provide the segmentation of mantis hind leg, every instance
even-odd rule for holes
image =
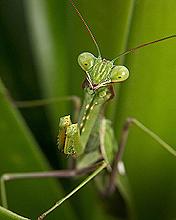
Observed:
[[[71,178],[77,176],[81,176],[96,170],[99,165],[99,163],[98,163],[91,166],[80,169],[76,169],[61,170],[47,171],[37,172],[19,173],[7,173],[2,175],[0,179],[1,198],[2,204],[3,207],[8,208],[7,198],[6,189],[6,184],[7,182],[22,179],[34,179],[49,178],[53,177],[58,178]]]
[[[24,101],[13,101],[14,105],[19,108],[31,108],[43,106],[56,103],[65,101],[69,101],[73,102],[75,111],[74,112],[74,121],[77,121],[78,119],[78,115],[80,110],[81,104],[80,98],[77,96],[66,96],[62,97],[57,97],[44,99],[40,99]]]
[[[64,197],[62,198],[58,201],[49,209],[38,217],[38,220],[42,220],[49,214],[62,204],[64,201],[68,199],[79,190],[91,180],[97,175],[105,168],[107,167],[107,163],[104,161],[102,161],[98,168],[92,173],[84,180],[76,187],[69,193]]]
[[[151,130],[145,126],[135,118],[127,118],[124,124],[121,135],[119,144],[119,148],[115,156],[114,161],[112,167],[112,171],[110,175],[108,186],[106,190],[106,194],[109,195],[113,193],[115,189],[116,176],[119,171],[118,169],[118,165],[122,158],[123,154],[126,144],[128,138],[129,130],[132,124],[136,126],[147,134],[158,143],[166,150],[171,154],[174,156],[176,156],[176,150],[164,141],[156,134]]]

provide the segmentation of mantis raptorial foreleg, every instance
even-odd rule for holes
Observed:
[[[78,118],[81,106],[81,102],[80,97],[73,95],[72,96],[56,97],[52,98],[40,99],[33,100],[21,101],[13,101],[13,103],[16,107],[21,108],[32,108],[44,106],[51,104],[54,104],[65,101],[71,101],[73,103],[74,111],[73,117],[73,121],[76,122],[78,121]],[[68,164],[68,168],[71,169],[76,169],[75,159],[74,161],[73,158],[69,158]]]
[[[114,159],[112,171],[110,175],[108,187],[107,186],[106,194],[110,194],[114,192],[115,188],[116,175],[118,171],[118,163],[122,158],[123,154],[126,144],[128,137],[129,131],[129,127],[130,129],[131,125],[135,125],[147,134],[163,147],[166,150],[171,154],[174,156],[176,156],[176,150],[164,141],[156,134],[151,130],[145,126],[135,118],[127,118],[124,124],[121,135],[119,144],[119,148],[116,154]]]

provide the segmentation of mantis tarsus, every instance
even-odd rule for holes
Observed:
[[[113,97],[113,92],[112,83],[124,81],[128,76],[128,71],[126,67],[120,66],[115,67],[112,61],[101,60],[99,48],[98,51],[98,58],[95,58],[91,53],[84,53],[79,56],[79,63],[82,68],[87,71],[86,80],[84,84],[85,98],[83,106],[79,116],[78,124],[72,124],[68,116],[61,118],[60,124],[59,143],[59,147],[65,154],[69,154],[74,157],[78,157],[78,166],[80,161],[85,166],[79,170],[72,170],[72,172],[64,171],[54,173],[47,173],[43,174],[44,177],[49,176],[73,176],[86,173],[95,169],[94,173],[89,176],[80,186],[73,191],[73,193],[80,188],[103,169],[107,166],[111,172],[109,184],[106,189],[106,194],[112,193],[114,188],[114,180],[117,170],[116,168],[118,163],[121,159],[122,154],[125,144],[128,132],[129,125],[134,124],[141,128],[156,140],[161,143],[161,145],[175,155],[175,151],[171,148],[157,136],[135,119],[128,119],[124,126],[124,132],[122,132],[122,136],[118,151],[117,151],[113,165],[112,166],[113,156],[113,151],[115,151],[116,144],[111,136],[114,136],[109,120],[104,119],[100,111],[102,107],[109,99]],[[41,175],[35,174],[4,175],[2,179],[2,187],[5,180],[17,178],[23,178],[36,177]],[[98,145],[94,145],[90,150],[91,143],[93,138],[91,137],[92,131],[97,133],[101,132],[100,136],[96,136],[99,140]],[[92,166],[83,163],[84,156],[88,157],[88,153],[92,155],[96,155],[91,162]],[[71,195],[72,193],[65,197],[53,208],[39,217],[39,219],[43,219],[47,214]],[[129,50],[122,54],[125,54],[145,45],[144,44],[136,48]],[[110,155],[106,153],[107,149],[113,149]],[[110,143],[106,143],[107,136],[110,137]],[[159,41],[174,37],[176,35],[158,40]],[[92,34],[91,35],[95,44],[97,44]],[[4,204],[6,199],[4,194]],[[99,126],[94,127],[95,123]],[[153,41],[147,44],[155,43]],[[93,164],[98,161],[98,164]],[[99,144],[100,146],[100,153],[99,150]],[[101,70],[100,72],[96,70]]]

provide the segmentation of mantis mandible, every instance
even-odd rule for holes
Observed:
[[[50,209],[41,215],[38,219],[42,219],[71,196],[88,182],[95,176],[104,169],[107,168],[110,174],[108,185],[105,190],[106,195],[113,192],[115,187],[114,179],[117,173],[117,166],[120,162],[127,138],[130,125],[133,124],[137,126],[146,132],[172,154],[176,155],[175,151],[155,134],[135,119],[131,118],[127,119],[125,123],[118,149],[116,144],[114,132],[111,126],[111,122],[103,117],[102,107],[114,96],[113,88],[113,84],[125,81],[129,77],[129,72],[127,68],[123,66],[115,66],[114,63],[119,56],[125,55],[140,48],[148,45],[154,43],[174,37],[176,37],[175,35],[141,45],[137,47],[127,51],[120,55],[112,61],[102,59],[98,45],[95,39],[86,23],[72,1],[70,1],[87,28],[98,50],[98,56],[97,58],[93,55],[89,53],[82,53],[78,58],[79,64],[86,74],[86,79],[83,86],[84,87],[85,97],[82,108],[79,114],[78,123],[72,124],[70,116],[65,116],[60,119],[58,141],[58,145],[60,150],[78,160],[78,169],[73,169],[76,171],[71,173],[66,171],[57,172],[56,176],[69,176],[78,175],[82,173],[87,173],[94,170],[94,172],[69,194],[58,202]],[[2,183],[3,183],[9,178],[29,178],[35,175],[31,174],[18,175],[20,176],[3,176]],[[5,190],[1,188],[4,192],[3,197],[4,205],[6,202]],[[45,176],[51,176],[48,172]]]

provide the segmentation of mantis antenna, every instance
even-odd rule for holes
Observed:
[[[69,0],[76,12],[85,26],[93,41],[97,49],[98,53],[98,57],[101,57],[101,55],[99,47],[97,42],[90,28],[84,19],[82,15],[77,8],[74,2],[72,1],[74,0]]]
[[[134,52],[139,49],[147,46],[153,44],[166,40],[171,38],[175,38],[176,36],[176,35],[172,35],[162,38],[152,41],[145,43],[133,48],[129,49],[126,51],[120,54],[115,58],[111,61],[114,62],[119,58],[122,56],[126,55],[132,52]]]

